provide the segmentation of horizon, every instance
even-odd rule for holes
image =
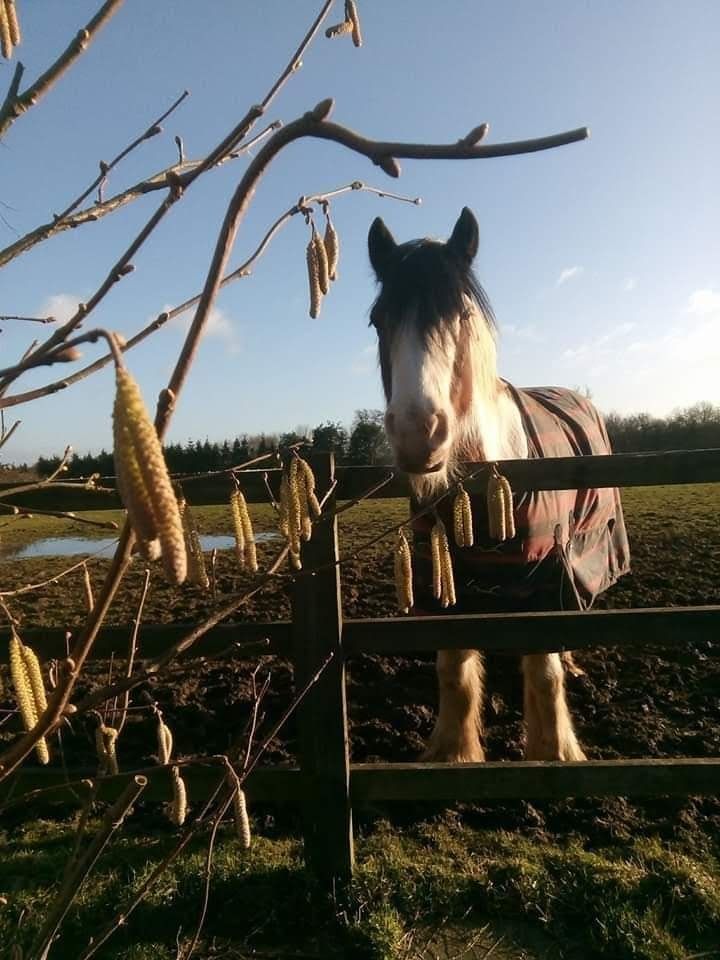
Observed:
[[[339,198],[331,207],[342,245],[338,278],[318,320],[308,318],[304,249],[308,232],[298,216],[278,235],[249,278],[224,289],[178,409],[167,443],[288,432],[299,424],[350,423],[355,410],[384,408],[367,313],[376,293],[365,249],[368,226],[380,214],[398,241],[426,235],[446,237],[466,203],[481,220],[481,247],[475,268],[494,306],[500,328],[499,373],[518,385],[550,383],[589,390],[603,413],[666,415],[699,402],[720,403],[720,211],[716,167],[720,133],[710,122],[720,105],[716,51],[720,7],[708,0],[683,8],[667,0],[641,0],[630,7],[614,0],[599,9],[562,0],[498,9],[458,0],[450,17],[436,6],[403,0],[390,4],[362,3],[364,46],[318,36],[265,119],[293,119],[327,95],[335,96],[334,119],[370,137],[452,143],[482,121],[490,121],[489,143],[546,135],[588,124],[590,140],[542,153],[483,161],[403,161],[400,180],[391,180],[364,159],[324,143],[298,143],[267,173],[238,238],[233,265],[245,258],[273,220],[299,197],[358,180],[424,201],[421,207],[358,193]],[[111,174],[108,195],[174,162],[173,135],[182,135],[189,159],[202,156],[272,84],[320,7],[317,1],[288,6],[277,0],[240,12],[230,0],[219,0],[210,19],[190,0],[149,6],[129,0],[44,100],[11,128],[0,149],[0,248],[49,218],[95,177],[98,159],[113,157],[187,87],[192,93],[157,137],[143,145]],[[204,175],[135,258],[136,272],[114,288],[92,320],[129,337],[160,312],[201,290],[226,202],[248,163],[243,158]],[[47,241],[3,268],[0,313],[66,316],[89,295],[159,201],[151,195],[120,212]],[[111,448],[112,373],[109,367],[63,392],[6,411],[6,422],[24,421],[3,450],[3,462],[31,463],[71,445],[78,454]],[[43,70],[98,8],[95,0],[59,5],[42,0],[22,8],[24,42],[17,52],[30,82]],[[126,355],[150,409],[174,362],[187,324],[187,314]],[[31,324],[3,323],[3,366],[14,361],[32,339]],[[74,372],[76,364],[26,373],[18,383],[23,391]],[[9,83],[15,63],[2,61],[0,85]],[[80,367],[105,351],[86,345]]]

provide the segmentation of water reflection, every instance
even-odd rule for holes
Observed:
[[[69,556],[95,554],[111,556],[118,538],[87,538],[63,537],[61,538],[48,538],[35,541],[22,547],[2,551],[2,556],[17,559],[30,559],[54,556]],[[226,535],[201,535],[200,540],[203,551],[232,549],[235,544],[234,537]],[[271,532],[256,534],[256,542],[266,542],[279,539],[279,535]]]

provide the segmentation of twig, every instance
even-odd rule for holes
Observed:
[[[131,677],[137,652],[138,636],[152,571],[145,569],[145,576],[137,611],[133,623],[133,628],[130,641],[125,675],[127,679]],[[130,690],[124,693],[124,700],[121,717],[119,723],[113,721],[113,726],[117,729],[119,737],[126,723],[129,704]],[[113,720],[115,720],[116,701],[113,707]]]
[[[58,330],[34,352],[42,354],[50,352],[67,338],[106,295],[120,277],[124,268],[184,192],[199,176],[219,163],[240,144],[266,109],[292,73],[302,54],[316,34],[332,5],[333,0],[327,0],[296,52],[292,61],[272,87],[261,104],[252,106],[236,126],[199,164],[181,184],[174,178],[168,178],[168,194],[125,252],[112,268],[98,289],[86,303]],[[0,397],[4,394],[15,377],[11,376],[0,381]]]
[[[183,161],[165,168],[106,199],[100,200],[82,210],[41,224],[16,240],[0,251],[0,268],[40,243],[67,230],[98,221],[108,215],[114,213],[139,198],[161,190],[166,190],[175,184],[182,188],[189,183],[193,174],[201,167],[203,160]],[[276,120],[253,138],[240,144],[224,159],[215,163],[216,168],[228,160],[239,158],[249,149],[280,126]]]
[[[122,823],[148,782],[145,777],[136,776],[128,785],[116,802],[106,811],[97,833],[84,853],[78,856],[73,868],[65,879],[36,939],[32,952],[40,960],[45,960],[49,952],[53,940],[70,906],[86,877]]]
[[[94,526],[102,529],[115,530],[119,530],[119,525],[114,521],[105,521],[95,520],[80,516],[71,511],[66,512],[62,511],[52,511],[33,508],[26,508],[0,501],[0,509],[4,509],[17,516],[29,516],[38,515],[71,520],[83,524]]]
[[[129,144],[108,163],[100,161],[100,173],[85,191],[73,201],[59,214],[53,218],[56,225],[64,220],[92,194],[101,183],[105,182],[110,171],[114,169],[118,164],[143,142],[156,136],[162,132],[161,124],[172,114],[189,95],[189,91],[185,90],[173,103],[170,107],[148,126],[144,131]]]
[[[86,50],[104,24],[112,17],[122,4],[123,0],[106,0],[98,12],[76,36],[67,48],[49,68],[29,87],[20,95],[18,91],[22,71],[17,70],[5,100],[0,107],[0,139],[4,136],[15,121],[43,98],[59,79]]]
[[[0,449],[11,438],[17,428],[20,426],[21,422],[22,421],[18,420],[11,426],[9,430],[5,431],[4,426],[4,420],[3,425],[2,433],[0,437]]]
[[[57,318],[52,316],[46,317],[34,317],[18,315],[8,315],[0,314],[0,322],[4,322],[10,320],[47,324],[57,322]]]
[[[221,821],[233,801],[235,788],[228,786],[225,772],[221,780],[202,810],[188,826],[175,846],[152,871],[136,892],[129,904],[120,912],[96,935],[78,960],[90,960],[113,933],[124,923],[144,898],[148,891],[165,870],[178,856],[200,829],[212,809],[214,803],[219,798],[218,810],[215,816],[215,822]],[[248,767],[238,778],[241,786],[280,729],[305,698],[333,657],[332,652],[320,665],[301,690],[297,693],[263,742]],[[222,757],[225,767],[228,762],[227,757]]]

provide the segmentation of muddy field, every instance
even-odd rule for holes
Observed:
[[[680,635],[670,644],[648,643],[625,649],[609,646],[575,655],[586,676],[567,678],[569,698],[581,740],[590,758],[704,756],[720,755],[720,660],[717,641],[687,642]],[[624,500],[633,555],[633,571],[597,605],[617,608],[720,603],[720,490],[711,486],[626,490]],[[431,730],[435,700],[435,674],[432,659],[365,656],[350,664],[349,687],[352,753],[354,760],[414,760]],[[259,662],[193,659],[176,664],[153,685],[133,697],[139,707],[151,696],[165,712],[181,756],[224,751],[248,718],[251,669]],[[522,822],[551,829],[570,816],[573,827],[615,834],[631,833],[650,820],[672,831],[675,814],[720,827],[719,801],[654,803],[634,807],[616,800],[609,804],[499,805],[484,814],[506,827]],[[517,659],[490,655],[487,659],[486,748],[488,759],[519,759],[522,751],[521,687]],[[394,615],[394,589],[388,548],[382,543],[343,565],[344,615],[351,617]],[[25,627],[54,625],[75,629],[83,614],[79,572],[43,589],[7,599],[11,609]],[[3,591],[43,580],[70,566],[69,558],[12,560],[12,550],[35,537],[90,531],[28,523],[4,532],[5,550],[1,579]],[[144,622],[197,621],[214,606],[211,597],[194,587],[170,590],[154,574]],[[402,516],[406,507],[402,501],[377,501],[360,505],[345,516],[341,530],[341,552],[348,553]],[[136,710],[123,736],[118,753],[124,769],[152,762],[155,734],[148,712]],[[272,671],[271,687],[265,701],[260,735],[286,704],[293,685],[288,665],[268,657],[260,659],[259,676]],[[242,618],[259,621],[289,617],[288,585],[279,579],[248,604]],[[73,736],[64,735],[66,762],[71,765],[93,763],[92,723],[77,723]],[[143,576],[140,564],[130,574],[109,619],[124,624],[132,617]],[[218,593],[242,588],[231,551],[218,555]],[[222,507],[198,508],[199,527],[206,533],[227,532],[228,518]],[[292,721],[267,754],[269,762],[293,759],[295,733]],[[254,512],[257,530],[272,530],[271,512],[260,507]],[[90,560],[92,582],[98,587],[108,560]],[[108,663],[94,665],[89,685],[108,678]],[[261,562],[272,556],[278,545],[270,542],[261,548]],[[0,735],[10,737],[10,723],[3,724]],[[10,707],[6,691],[1,707]]]

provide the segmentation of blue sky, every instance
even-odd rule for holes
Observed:
[[[490,121],[493,141],[527,138],[588,125],[593,137],[584,143],[523,157],[465,162],[403,161],[403,177],[393,182],[364,159],[322,141],[295,144],[280,156],[261,185],[237,241],[233,262],[241,262],[276,216],[300,196],[358,179],[424,199],[419,208],[357,193],[341,198],[332,207],[342,246],[340,276],[316,321],[308,317],[304,257],[307,229],[298,217],[279,236],[252,275],[225,290],[176,414],[170,439],[221,439],[245,432],[285,430],[331,418],[349,423],[356,408],[382,406],[368,313],[375,289],[365,250],[368,225],[380,213],[399,241],[423,235],[447,236],[463,204],[473,208],[482,226],[478,273],[494,304],[500,327],[500,373],[517,384],[588,386],[601,409],[662,413],[703,399],[720,404],[720,196],[718,177],[720,94],[720,5],[714,0],[681,3],[662,0],[538,0],[500,4],[470,0],[359,0],[366,43],[357,51],[348,40],[317,39],[267,118],[291,120],[329,94],[336,99],[334,119],[374,138],[453,142],[482,121]],[[266,92],[321,5],[320,0],[153,0],[128,0],[87,54],[38,107],[16,123],[0,146],[1,247],[49,217],[93,179],[99,158],[111,158],[186,87],[193,94],[167,124],[165,134],[142,146],[111,176],[111,192],[173,162],[175,133],[183,136],[188,157],[200,157]],[[205,176],[190,190],[135,259],[136,271],[115,288],[94,315],[94,323],[131,335],[165,307],[176,304],[201,289],[225,206],[247,162],[241,159]],[[0,271],[0,313],[62,313],[88,297],[159,200],[157,193],[102,221],[52,239]],[[111,445],[112,374],[109,368],[60,394],[8,412],[24,423],[3,451],[5,460],[29,460],[72,444],[79,452]],[[16,53],[34,78],[97,8],[98,0],[20,0],[25,40]],[[182,341],[185,325],[179,320],[128,355],[150,405],[166,380]],[[12,362],[38,330],[8,322],[0,336],[3,365]],[[47,371],[22,377],[22,390],[56,378]],[[0,60],[0,92],[7,86],[14,66]]]

